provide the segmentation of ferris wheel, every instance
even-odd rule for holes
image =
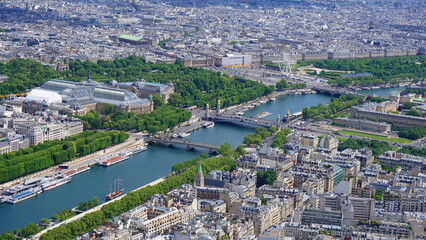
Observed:
[[[281,59],[279,62],[279,68],[284,76],[291,76],[297,62],[297,58],[295,54],[287,53],[283,53]]]

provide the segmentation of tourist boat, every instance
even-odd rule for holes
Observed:
[[[65,172],[64,174],[68,176],[73,176],[89,170],[90,170],[90,167],[88,166],[84,166],[82,167],[81,167],[77,169]]]
[[[203,126],[203,127],[208,128],[214,127],[215,125],[215,123],[213,122],[206,122],[208,123],[204,123]]]
[[[249,110],[255,108],[255,106],[253,105],[249,105],[247,106]]]
[[[44,190],[42,191],[47,191],[65,184],[71,181],[73,179],[70,177],[65,175],[61,175],[61,176],[51,178],[41,185],[41,188]]]
[[[147,150],[147,147],[145,146],[140,146],[132,150],[131,151],[131,155],[141,152]]]
[[[180,133],[178,136],[181,138],[184,138],[190,136],[190,134],[188,133],[182,132],[184,133]]]
[[[0,204],[3,203],[7,202],[10,198],[10,196],[2,195],[0,197]]]
[[[179,137],[178,136],[178,134],[174,134],[170,137],[175,138]]]
[[[7,203],[15,204],[20,202],[38,195],[42,192],[42,188],[40,187],[37,187],[29,189],[28,190],[11,196],[7,201]]]
[[[108,201],[116,198],[120,196],[124,190],[124,188],[120,189],[119,188],[120,183],[120,179],[118,178],[114,180],[113,185],[113,187],[111,183],[110,186],[110,192],[109,194],[105,196],[106,201]]]
[[[27,190],[35,187],[44,181],[45,179],[41,177],[36,177],[38,178],[29,178],[24,181],[24,183],[12,186],[4,191],[7,195],[14,195],[23,192]]]
[[[276,99],[277,98],[273,97],[269,100],[274,101],[276,101]]]
[[[135,148],[127,151],[120,154],[120,156],[130,156],[143,151],[147,150],[147,147],[143,146],[142,146]]]
[[[110,166],[120,162],[128,159],[130,157],[126,156],[117,156],[113,157],[105,161],[99,162],[97,162],[98,165],[105,166]]]
[[[255,118],[259,118],[257,119],[263,118],[272,114],[268,112],[263,112],[255,116],[253,117]]]
[[[261,104],[265,104],[267,102],[264,100],[260,100],[259,103]]]

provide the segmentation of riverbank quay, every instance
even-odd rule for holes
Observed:
[[[317,93],[310,88],[303,88],[301,89],[295,89],[277,90],[266,96],[260,97],[256,99],[243,103],[236,105],[231,106],[223,109],[223,113],[231,114],[239,112],[243,112],[249,110],[248,107],[249,105],[253,105],[257,103],[270,101],[275,98],[275,99],[282,96],[293,95],[313,94]]]
[[[108,154],[115,153],[133,148],[140,146],[144,146],[145,144],[142,139],[136,136],[132,136],[124,142],[90,154],[77,158],[65,163],[61,164],[61,166],[66,166],[70,169],[65,169],[67,170],[77,168],[84,166],[90,166],[95,164],[97,159],[102,157],[106,157]],[[61,173],[55,170],[59,167],[55,165],[41,171],[36,172],[13,180],[2,184],[0,184],[0,191],[10,187],[17,184],[23,183],[26,179],[36,177],[41,177],[53,174]]]
[[[206,173],[216,169],[221,169],[230,170],[234,165],[234,158],[231,156],[227,156],[223,157],[216,157],[203,159],[201,158],[190,160],[181,168],[177,169],[177,174],[167,174],[163,182],[161,179],[157,184],[136,190],[125,196],[120,200],[101,206],[99,210],[89,213],[79,219],[65,225],[60,225],[56,229],[51,228],[43,234],[39,233],[32,238],[35,239],[72,239],[81,234],[87,232],[89,232],[101,226],[103,222],[116,216],[119,216],[123,213],[142,205],[148,201],[150,197],[156,194],[164,194],[172,190],[177,188],[183,184],[192,184],[195,180],[200,161],[200,159],[203,172]],[[75,226],[82,226],[79,230],[75,231]]]
[[[83,217],[88,214],[99,210],[104,206],[111,203],[119,200],[126,196],[128,194],[139,190],[143,188],[148,186],[152,186],[162,182],[166,179],[166,177],[162,177],[138,188],[132,191],[114,199],[104,203],[86,211],[66,220],[58,223],[52,226],[41,231],[35,235],[30,238],[35,240],[40,238],[40,236],[48,231],[67,224],[73,221],[81,219]]]

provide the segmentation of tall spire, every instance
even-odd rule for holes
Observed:
[[[195,181],[194,183],[195,187],[204,187],[204,178],[201,165],[201,161],[200,160],[199,169],[199,170],[196,175]]]
[[[90,69],[88,69],[88,73],[87,80],[91,79],[90,73]]]

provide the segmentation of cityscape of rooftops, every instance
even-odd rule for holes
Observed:
[[[417,0],[122,0],[0,0],[0,240],[30,239],[51,240],[73,239],[132,240],[225,240],[373,240],[426,239],[426,2]]]

